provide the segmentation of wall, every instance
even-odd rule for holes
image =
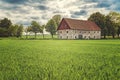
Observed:
[[[88,31],[76,30],[67,29],[63,30],[58,30],[58,38],[61,39],[78,39],[82,36],[83,39],[100,39],[101,37],[101,31]]]

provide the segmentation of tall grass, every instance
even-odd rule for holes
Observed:
[[[118,40],[0,40],[0,80],[119,80],[120,78],[120,41]]]

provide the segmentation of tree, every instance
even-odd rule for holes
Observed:
[[[45,28],[46,28],[46,31],[50,32],[50,33],[53,39],[53,35],[55,35],[57,30],[57,26],[54,20],[52,19],[50,20],[49,20]]]
[[[31,26],[29,26],[24,29],[24,30],[26,34],[26,40],[28,37],[28,32],[31,32],[32,31]]]
[[[120,31],[120,26],[118,24],[117,35],[119,39]]]
[[[22,24],[18,26],[17,33],[16,37],[21,37],[22,35],[23,29],[23,25]]]
[[[30,28],[31,26],[31,31],[35,33],[35,39],[37,34],[39,31],[40,33],[40,26],[38,22],[34,21],[33,22],[32,20],[31,24]]]
[[[116,31],[116,27],[115,29],[116,25],[113,21],[112,21],[110,16],[108,15],[107,14],[106,18],[105,22],[106,20],[106,26],[108,30],[108,36],[112,35],[113,39],[115,37]]]
[[[118,24],[120,24],[120,13],[111,11],[108,15],[111,17],[111,20]]]
[[[11,25],[8,30],[9,36],[15,37],[17,35],[18,25],[16,23],[15,25]]]
[[[4,19],[0,21],[0,27],[3,28],[4,28],[8,29],[12,24],[11,20],[7,19],[9,18],[4,18]]]
[[[42,34],[44,39],[44,31],[45,25],[43,25],[39,27],[40,34],[41,32]]]
[[[106,35],[107,29],[105,23],[105,16],[99,12],[98,12],[91,14],[89,18],[87,19],[94,22],[101,28],[101,35],[105,37],[103,38],[106,38],[107,33]]]
[[[9,27],[13,24],[12,23],[9,19],[8,21],[8,18],[5,18],[1,20],[0,23],[0,37],[4,37],[9,36],[8,31]]]
[[[0,37],[4,37],[8,36],[8,31],[5,29],[0,27]]]
[[[61,15],[54,15],[52,18],[55,22],[57,26],[59,26],[61,18]]]
[[[116,12],[112,12],[114,11],[110,12],[108,15],[111,17],[111,21],[115,22],[114,23],[113,27],[114,27],[115,31],[115,35],[116,33],[118,35],[118,39],[119,37],[120,31],[119,33],[120,29],[120,13]]]

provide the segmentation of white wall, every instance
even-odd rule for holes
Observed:
[[[75,30],[67,29],[65,30],[58,30],[58,38],[61,39],[79,39],[79,35],[82,35],[83,39],[100,39],[101,37],[101,31],[89,31]]]

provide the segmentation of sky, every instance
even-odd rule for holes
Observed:
[[[85,20],[87,20],[87,19],[92,13],[96,12],[100,12],[104,14],[108,14],[111,10],[112,11],[120,12],[120,0],[0,0],[0,19],[7,18],[9,18],[13,23],[14,24],[23,24],[25,26],[29,26],[31,22],[32,21],[36,21],[40,23],[41,24],[46,24],[48,20],[52,18],[53,15],[61,15],[62,17],[69,18]]]

